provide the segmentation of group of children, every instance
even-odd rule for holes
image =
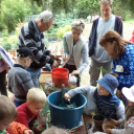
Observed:
[[[7,81],[8,88],[13,94],[14,92],[14,103],[7,97],[3,95],[0,96],[0,134],[33,134],[33,129],[37,129],[35,128],[37,127],[33,128],[33,123],[29,123],[37,119],[40,114],[40,113],[45,106],[45,104],[47,100],[46,96],[43,90],[35,87],[30,75],[26,70],[30,65],[33,61],[34,57],[34,51],[32,51],[28,48],[26,47],[22,47],[24,48],[19,48],[17,51],[17,57],[16,62],[13,66],[8,73],[8,83]],[[43,132],[43,134],[47,134],[51,133],[51,129],[53,131],[54,130],[56,134],[61,131],[61,132],[64,131],[57,128],[53,127],[52,128],[46,131],[49,131],[47,132]]]
[[[46,96],[43,90],[37,88],[33,88],[28,91],[26,99],[26,103],[23,104],[16,108],[16,107],[12,101],[7,97],[3,95],[0,96],[0,108],[1,106],[0,113],[0,134],[33,134],[33,131],[29,129],[33,128],[31,127],[33,126],[29,126],[29,122],[32,120],[36,119],[40,114],[40,113],[44,107],[47,99],[46,100]],[[41,133],[44,134],[52,134],[53,131],[53,134],[59,134],[61,131],[63,134],[67,134],[67,132],[61,129],[55,128],[57,127],[53,127]]]

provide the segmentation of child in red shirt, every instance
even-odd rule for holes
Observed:
[[[23,104],[18,107],[17,108],[18,114],[18,118],[15,120],[18,122],[25,125],[29,130],[29,123],[32,119],[37,118],[40,113],[44,107],[46,102],[47,101],[46,96],[43,90],[38,88],[33,88],[29,90],[27,94],[27,99],[26,103]]]

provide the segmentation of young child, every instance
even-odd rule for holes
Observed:
[[[76,88],[69,91],[64,96],[66,100],[70,99],[77,94],[81,93],[86,95],[87,99],[86,112],[89,113],[90,113],[97,110],[98,114],[100,114],[105,117],[105,118],[109,120],[110,118],[118,120],[125,118],[124,112],[125,110],[123,103],[120,100],[114,93],[115,90],[118,86],[118,82],[116,78],[112,75],[110,74],[106,74],[104,77],[97,81],[97,82],[99,85],[99,87],[88,86]]]
[[[18,114],[18,118],[15,120],[18,122],[25,125],[28,129],[29,127],[29,121],[31,121],[33,119],[37,118],[44,107],[46,102],[47,101],[46,96],[43,90],[36,88],[31,88],[33,89],[29,89],[27,95],[27,99],[26,103],[23,104],[18,107],[17,108]]]
[[[48,129],[41,133],[44,134],[68,134],[65,130],[57,128],[58,127],[52,127]]]
[[[123,95],[127,98],[128,102],[128,105],[126,109],[126,119],[123,119],[119,121],[113,120],[112,120],[109,122],[117,126],[122,125],[126,122],[125,127],[125,129],[117,129],[119,130],[114,129],[110,130],[112,129],[108,129],[107,128],[106,133],[111,134],[134,134],[134,87],[133,85],[130,89],[128,88],[123,88],[122,91]]]
[[[17,110],[14,104],[9,98],[2,95],[0,97],[0,134],[33,134],[33,132],[27,128],[25,126],[14,121],[17,117]]]
[[[30,75],[27,71],[26,69],[28,68],[33,61],[34,56],[32,51],[28,48],[26,47],[24,47],[17,50],[18,53],[16,62],[18,63],[14,64],[14,67],[9,71],[8,76],[8,88],[13,94],[14,92],[15,97],[14,102],[17,107],[22,104],[26,102],[26,95],[29,89],[33,87],[34,87],[34,85]]]
[[[8,97],[1,95],[0,98],[0,134],[8,134],[8,131],[7,133],[6,129],[11,123],[12,122],[17,118],[17,110],[14,104]]]

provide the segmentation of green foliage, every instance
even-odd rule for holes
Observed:
[[[56,91],[55,90],[55,85],[54,84],[51,86],[48,85],[46,88],[45,85],[42,85],[41,87],[47,96],[49,93]]]
[[[0,38],[0,45],[6,49],[4,50],[8,50],[7,51],[11,49],[17,49],[18,47],[17,43],[18,41],[18,37],[14,35],[15,36],[10,36],[10,37],[6,35],[6,31],[5,33],[5,36],[2,37],[4,38]]]
[[[133,13],[134,13],[134,0],[115,0],[115,2],[119,2],[119,1],[127,7],[127,9],[125,9],[125,11],[129,11]],[[122,7],[122,8],[124,11],[124,7]]]
[[[56,13],[61,13],[59,12],[64,11],[65,14],[69,13],[71,11],[71,7],[70,6],[71,0],[55,0],[57,1],[53,0],[52,0],[51,7],[52,7],[52,11]],[[58,8],[57,9],[57,7],[58,7]]]
[[[6,50],[8,51],[9,50],[12,48],[11,44],[6,41],[4,41],[2,47]]]
[[[66,25],[66,26],[62,28],[62,27],[59,28],[57,32],[58,41],[59,39],[60,41],[63,37],[63,36],[66,32],[71,30],[71,26],[70,25]]]
[[[33,129],[38,126],[41,126],[39,127],[41,131],[43,131],[49,127],[50,117],[50,111],[48,102],[46,102],[45,106],[40,114],[40,115],[35,121],[33,125]],[[40,123],[42,124],[44,125],[40,125]],[[46,117],[46,122],[45,120]]]
[[[91,15],[95,15],[99,13],[100,8],[99,7],[99,0],[77,0],[77,13],[78,17],[86,18],[89,14]]]
[[[98,68],[100,67],[95,67],[100,71],[102,71],[102,73],[106,73],[104,74],[110,73],[102,67]]]
[[[1,11],[0,18],[1,16],[0,23],[0,31],[1,31],[5,28],[7,28],[9,33],[15,30],[16,26],[16,25],[19,21],[19,18],[21,22],[24,22],[25,21],[25,17],[28,15],[37,14],[38,12],[38,14],[42,11],[40,7],[39,8],[35,2],[31,3],[29,1],[19,0],[4,0],[2,1],[1,2]]]

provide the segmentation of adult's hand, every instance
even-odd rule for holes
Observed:
[[[107,122],[116,126],[119,126],[119,122],[118,121],[111,118],[110,117],[110,121]]]
[[[77,75],[80,73],[79,70],[74,70],[71,74],[72,76]]]
[[[59,64],[55,59],[52,66],[52,68],[55,68],[59,66]]]
[[[111,129],[106,129],[104,132],[108,134],[112,134],[111,131]]]
[[[64,62],[67,60],[67,55],[63,55],[62,58]]]

